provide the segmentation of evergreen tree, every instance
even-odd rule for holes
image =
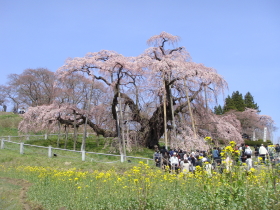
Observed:
[[[214,109],[214,114],[218,115],[222,115],[223,114],[223,110],[221,106],[222,105],[217,105],[219,106],[215,106]]]
[[[260,112],[259,108],[257,104],[256,102],[255,104],[253,97],[250,92],[247,92],[245,96],[244,97],[244,101],[245,107],[255,109],[259,111],[257,112]]]
[[[245,105],[242,94],[240,93],[238,92],[240,91],[237,91],[232,93],[232,97],[231,97],[233,101],[234,107],[235,105],[235,110],[240,111],[244,111],[245,109]]]
[[[254,99],[250,92],[247,92],[243,100],[243,97],[241,93],[238,92],[240,91],[234,91],[232,94],[232,96],[227,95],[229,96],[225,99],[225,103],[223,107],[223,108],[219,105],[214,107],[214,114],[219,115],[221,115],[228,111],[233,110],[241,111],[241,112],[245,111],[245,108],[249,108],[257,110],[257,112],[260,112],[258,105],[254,101]]]
[[[226,112],[232,110],[236,110],[236,108],[234,102],[230,96],[228,96],[225,100],[225,106],[224,104],[223,112]]]

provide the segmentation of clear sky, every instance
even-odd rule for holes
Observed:
[[[45,1],[39,0],[0,0],[0,84],[6,84],[8,74],[15,73],[19,74],[28,68],[47,68],[52,71],[56,71],[68,57],[82,57],[88,52],[96,52],[103,49],[113,50],[126,56],[137,56],[147,48],[146,39],[163,31],[182,37],[179,46],[185,46],[190,53],[194,61],[216,69],[228,81],[229,89],[224,96],[231,95],[233,91],[238,91],[244,95],[249,91],[254,97],[255,102],[259,105],[262,115],[269,115],[274,119],[276,126],[280,128],[280,81],[280,0],[274,0],[140,0],[49,0]],[[274,143],[280,139],[280,129],[274,135]]]

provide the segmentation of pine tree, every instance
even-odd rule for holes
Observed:
[[[242,94],[240,93],[238,92],[240,91],[235,91],[237,92],[233,92],[232,95],[232,99],[235,106],[235,109],[238,111],[244,111],[245,109],[245,105]]]
[[[257,104],[256,102],[255,104],[253,97],[250,92],[247,92],[244,98],[244,103],[246,108],[250,108],[258,110],[258,112],[260,112],[259,108]]]
[[[234,110],[242,112],[245,111],[245,108],[249,108],[257,110],[257,112],[260,112],[258,105],[254,101],[254,99],[250,92],[247,92],[243,100],[243,97],[241,93],[238,92],[240,91],[234,91],[231,96],[227,95],[229,96],[225,99],[225,103],[223,107],[223,108],[219,105],[214,107],[214,114],[219,115],[221,115],[231,110]]]
[[[222,115],[223,114],[223,110],[221,106],[222,105],[217,105],[219,106],[215,106],[214,109],[214,113],[217,115]]]
[[[228,94],[228,96],[225,100],[225,104],[223,109],[225,113],[226,112],[232,110],[236,110],[236,108],[234,102],[230,96]]]

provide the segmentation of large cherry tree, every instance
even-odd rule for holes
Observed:
[[[200,134],[202,134],[195,120],[199,114],[195,111],[197,106],[204,107],[203,112],[209,112],[206,101],[213,99],[217,94],[221,93],[227,85],[222,76],[217,73],[215,69],[193,62],[189,54],[184,47],[175,47],[180,38],[164,32],[160,34],[152,37],[147,42],[152,46],[143,53],[136,57],[126,57],[113,51],[103,50],[99,52],[89,53],[84,57],[80,58],[68,59],[65,64],[56,72],[62,80],[77,72],[89,74],[93,82],[100,81],[109,88],[110,94],[112,119],[116,120],[118,115],[117,110],[120,104],[120,99],[123,105],[122,109],[129,106],[130,120],[138,125],[138,134],[140,142],[145,146],[152,147],[157,144],[164,133],[164,112],[163,99],[166,98],[166,114],[168,129],[173,130],[173,138],[181,129],[181,139],[192,138],[194,143],[198,146],[204,144]],[[101,134],[97,125],[91,122],[91,126],[97,134]],[[190,117],[192,110],[194,110],[194,117]],[[204,124],[211,124],[211,118]],[[115,136],[117,132],[107,132]],[[202,130],[206,130],[205,125]],[[231,132],[230,129],[225,132]]]

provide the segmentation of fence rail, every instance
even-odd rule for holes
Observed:
[[[40,154],[46,155],[50,158],[55,157],[57,157],[60,150],[61,151],[70,152],[72,156],[64,156],[64,154],[62,153],[58,155],[62,157],[73,158],[78,158],[77,156],[73,157],[74,153],[79,153],[82,161],[86,161],[87,159],[94,162],[94,158],[91,158],[90,155],[104,155],[110,157],[115,157],[120,159],[116,161],[113,162],[121,161],[119,162],[124,162],[127,158],[134,159],[139,159],[146,160],[148,165],[150,160],[154,160],[155,159],[141,157],[129,156],[120,155],[114,154],[109,154],[97,152],[89,152],[82,150],[81,151],[64,149],[60,148],[56,148],[51,146],[45,147],[47,146],[42,146],[27,144],[21,141],[20,142],[12,141],[11,142],[11,138],[19,137],[34,136],[40,137],[41,136],[46,136],[44,135],[23,135],[21,136],[10,136],[2,137],[1,142],[0,149],[13,149],[14,150],[16,148],[7,148],[7,144],[19,145],[19,148],[17,148],[19,150],[20,154],[25,154],[25,150],[26,152],[30,146],[32,149],[35,148],[47,149],[47,152],[41,152]],[[38,154],[38,150],[36,151],[32,150],[32,151],[29,152],[37,152]],[[57,134],[51,134],[54,135],[59,135]],[[56,151],[56,153],[53,152]]]
[[[38,138],[38,137],[45,138],[43,139],[47,140],[49,136],[63,136],[66,134],[43,134],[39,135],[27,135],[11,136],[4,136],[0,137],[1,138],[5,138],[11,141],[13,140],[11,139],[19,139],[20,142],[27,140],[31,140],[32,136],[33,138],[34,136],[36,141]],[[94,133],[87,133],[87,137],[91,136],[89,135],[94,135]],[[74,133],[68,133],[68,135],[74,135]],[[83,133],[77,133],[77,135],[83,135]]]

